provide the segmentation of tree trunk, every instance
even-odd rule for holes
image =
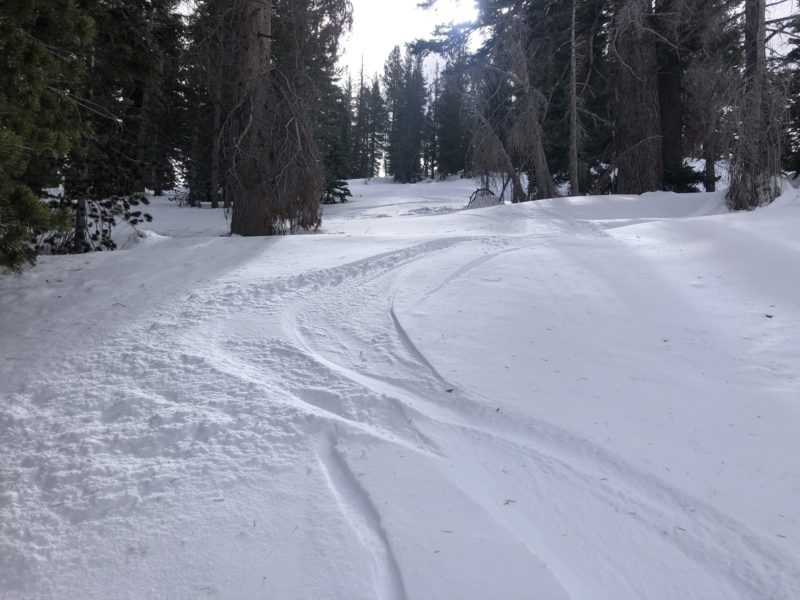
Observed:
[[[528,198],[523,186],[519,174],[513,168],[508,174],[511,179],[512,185],[512,203],[520,203],[526,201]]]
[[[221,179],[220,169],[221,157],[220,139],[221,133],[221,108],[219,100],[214,102],[213,131],[210,182],[211,187],[210,192],[211,207],[215,209],[219,208],[220,185]]]
[[[617,57],[615,84],[616,109],[615,144],[618,169],[617,193],[638,194],[661,189],[663,169],[660,110],[658,92],[658,74],[656,37],[652,31],[652,13],[649,0],[617,0],[614,21],[616,37],[615,46]]]
[[[657,46],[659,99],[661,119],[663,170],[663,181],[665,189],[682,192],[682,176],[684,154],[683,133],[683,80],[686,67],[681,58],[679,45],[681,41],[681,32],[687,27],[681,20],[678,4],[679,0],[656,0],[654,17],[653,21],[659,32],[659,39]]]
[[[668,189],[679,191],[681,186],[680,179],[683,166],[683,100],[682,96],[683,74],[684,67],[681,63],[679,58],[672,48],[662,48],[660,54],[662,61],[659,77],[659,95],[660,101],[664,182]]]
[[[168,161],[159,150],[159,132],[157,128],[154,132],[153,147],[155,150],[154,160],[150,162],[148,179],[152,182],[154,196],[159,197],[163,196],[163,179],[162,181],[163,165]]]
[[[273,172],[269,150],[269,142],[271,134],[270,108],[271,34],[272,0],[238,0],[240,30],[238,38],[237,73],[237,102],[239,106],[234,119],[233,139],[234,147],[233,183],[230,187],[232,199],[232,233],[245,236],[271,235],[276,232],[272,217],[273,190],[270,182]]]
[[[141,91],[141,98],[139,110],[139,126],[137,134],[137,165],[136,180],[134,186],[133,192],[140,192],[144,193],[147,183],[146,179],[147,171],[147,158],[149,142],[148,135],[150,112],[150,91],[144,86]]]
[[[773,98],[769,98],[766,59],[766,0],[745,0],[745,49],[746,63],[744,89],[740,110],[740,130],[731,163],[731,185],[728,192],[727,203],[730,210],[751,210],[771,202],[776,198],[779,192],[777,177],[780,172],[780,129],[774,127],[774,121],[779,120],[780,115],[770,113],[770,104],[775,104]]]
[[[704,145],[705,172],[704,179],[705,192],[715,192],[717,179],[716,172],[716,153],[713,135]]]
[[[200,175],[198,167],[200,160],[199,127],[196,123],[192,132],[190,153],[191,157],[189,179],[189,191],[187,201],[190,206],[200,206],[203,192],[200,188],[199,183],[199,179]]]
[[[569,114],[570,118],[569,151],[569,170],[571,194],[575,196],[580,195],[579,139],[578,97],[577,74],[577,54],[576,31],[577,0],[573,0],[571,22],[570,38],[571,48],[570,75],[570,103]]]
[[[75,224],[74,237],[72,241],[72,252],[76,254],[84,253],[88,251],[86,240],[88,235],[88,209],[87,205],[88,201],[83,194],[78,200],[75,215]]]
[[[541,125],[538,125],[536,134],[533,145],[533,156],[532,156],[536,178],[537,199],[544,199],[552,198],[556,196],[555,189],[555,185],[548,165],[543,141],[544,135]]]

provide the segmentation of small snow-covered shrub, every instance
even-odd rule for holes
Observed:
[[[495,195],[492,191],[487,188],[481,188],[471,194],[467,208],[480,208],[499,205],[497,204],[502,204],[502,200]]]

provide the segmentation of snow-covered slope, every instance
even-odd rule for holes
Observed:
[[[226,227],[222,211],[178,208],[156,199],[152,232],[117,253],[42,259],[38,267],[0,282],[0,597],[11,599],[271,598],[360,599],[800,599],[800,237],[800,196],[793,189],[771,207],[748,214],[726,215],[721,195],[579,198],[462,211],[474,185],[468,181],[402,186],[374,181],[353,183],[353,202],[328,208],[322,233],[265,240],[221,237]]]

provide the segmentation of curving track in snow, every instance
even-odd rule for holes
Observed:
[[[763,451],[772,466],[739,455],[737,431],[707,437],[721,419],[743,426],[748,409],[781,415],[798,384],[789,374],[781,387],[734,364],[737,347],[783,352],[784,364],[798,364],[787,339],[709,308],[707,288],[684,288],[659,239],[642,251],[636,231],[673,220],[635,205],[636,223],[619,223],[626,199],[596,213],[614,215],[613,230],[559,204],[454,212],[460,187],[363,187],[361,200],[334,210],[323,236],[288,239],[253,257],[253,245],[243,240],[216,276],[197,284],[201,264],[173,282],[179,289],[155,298],[151,310],[137,312],[129,323],[101,326],[104,339],[75,352],[83,325],[68,309],[52,317],[69,339],[37,354],[31,345],[17,352],[33,362],[24,369],[3,366],[0,452],[0,591],[8,598],[362,598],[783,599],[800,598],[799,527],[788,509],[800,496],[790,465],[779,480],[775,466],[793,447],[791,420],[745,431],[778,440]],[[146,247],[173,275],[198,247],[163,243],[163,253]],[[736,487],[742,476],[774,495],[762,516],[748,508],[760,492]],[[119,308],[89,305],[104,323]],[[133,285],[126,291],[132,299],[154,299]],[[796,325],[800,314],[789,306],[780,316]],[[741,287],[716,290],[738,297],[750,290]],[[707,362],[710,348],[729,362]]]

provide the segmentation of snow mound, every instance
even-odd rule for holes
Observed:
[[[480,208],[485,208],[502,204],[502,201],[491,191],[487,189],[482,189],[475,191],[471,196],[467,208],[473,209]]]
[[[654,192],[637,196],[599,196],[571,197],[540,201],[543,206],[547,207],[560,216],[566,218],[605,222],[609,223],[653,219],[669,219],[698,217],[728,213],[723,192],[710,193],[680,194],[669,192]]]

